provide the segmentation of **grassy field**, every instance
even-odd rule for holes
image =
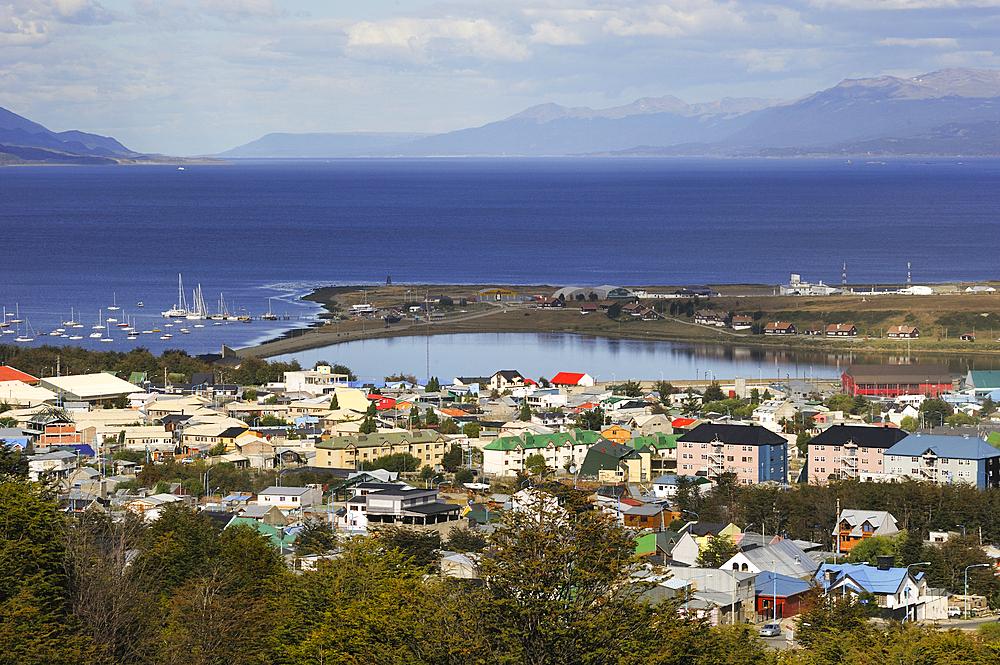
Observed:
[[[614,321],[602,313],[580,314],[579,302],[568,303],[564,309],[541,309],[530,305],[466,302],[469,297],[486,288],[505,288],[523,296],[549,296],[557,289],[546,285],[501,287],[495,285],[433,286],[411,286],[333,287],[319,289],[308,297],[326,308],[326,324],[294,337],[269,343],[248,352],[265,357],[369,337],[458,333],[549,332],[644,340],[678,341],[808,349],[812,350],[903,351],[930,353],[1000,354],[1000,295],[959,294],[935,296],[852,296],[798,297],[769,295],[774,288],[750,285],[715,287],[725,295],[697,303],[698,309],[712,309],[740,314],[758,314],[760,322],[777,321],[793,323],[800,332],[836,323],[856,325],[859,335],[853,339],[829,339],[822,336],[797,335],[791,338],[780,338],[696,325],[691,317],[669,315],[670,300],[650,300],[643,303],[667,308],[665,319],[645,322],[625,314]],[[350,305],[367,302],[378,308],[402,308],[422,306],[425,295],[435,298],[444,294],[456,304],[437,310],[445,316],[429,321],[408,319],[388,327],[378,320],[352,320],[348,313]],[[922,337],[911,341],[885,339],[885,332],[891,325],[916,325]],[[648,292],[670,292],[676,287],[647,287]],[[976,334],[976,342],[960,341],[961,334]]]

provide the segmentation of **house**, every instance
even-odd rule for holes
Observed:
[[[896,428],[838,424],[829,427],[808,442],[806,466],[808,483],[825,483],[831,478],[864,480],[884,473],[883,453],[908,435],[906,431]]]
[[[51,377],[40,379],[39,386],[57,394],[62,401],[78,401],[106,405],[121,397],[126,397],[133,393],[143,393],[142,389],[130,383],[111,374],[103,373]]]
[[[582,314],[584,315],[597,312],[598,308],[597,303],[582,303],[580,309]]]
[[[673,531],[665,531],[660,531],[643,533],[636,536],[636,542],[635,555],[643,557],[660,557],[664,559],[670,558],[673,548],[681,538],[681,534]]]
[[[30,480],[37,481],[42,477],[65,479],[78,465],[78,456],[74,453],[59,450],[48,453],[28,456],[28,474]]]
[[[620,426],[616,425],[611,425],[600,432],[601,436],[611,441],[624,444],[632,440],[632,435],[631,431]]]
[[[859,395],[881,397],[894,397],[911,394],[918,395],[927,394],[934,399],[943,393],[952,390],[953,382],[950,376],[947,364],[888,364],[884,365],[868,364],[853,364],[842,375],[842,391],[853,397]]]
[[[169,504],[183,502],[182,497],[167,493],[162,493],[149,496],[135,498],[128,501],[124,504],[125,509],[139,516],[148,521],[156,521]]]
[[[689,609],[706,618],[713,625],[742,623],[755,618],[756,590],[755,575],[731,570],[677,566],[668,566],[672,577],[671,582],[686,582],[685,588],[692,592]]]
[[[857,337],[857,331],[856,326],[849,324],[831,324],[827,326],[825,331],[826,337]]]
[[[579,470],[579,476],[611,482],[647,482],[651,476],[651,454],[648,448],[637,450],[629,445],[601,438],[587,450],[586,456]]]
[[[876,536],[891,536],[899,533],[896,520],[890,513],[883,511],[844,509],[839,516],[838,523],[833,532],[833,536],[837,539],[837,553],[848,553],[859,541]]]
[[[1,380],[0,385],[0,403],[25,408],[31,408],[39,406],[45,403],[54,403],[57,399],[57,395],[49,390],[17,380]]]
[[[726,313],[712,310],[698,310],[695,314],[695,323],[712,326],[720,327],[724,327],[727,317]]]
[[[526,469],[526,460],[533,455],[543,455],[546,466],[552,469],[563,469],[573,465],[579,467],[583,464],[589,449],[600,437],[596,432],[578,429],[563,433],[537,434],[526,430],[517,435],[507,435],[499,437],[483,447],[484,473],[491,475],[513,475]]]
[[[288,487],[272,486],[258,492],[256,505],[266,507],[275,506],[283,511],[300,510],[322,504],[322,490],[319,486],[297,487]]]
[[[335,392],[338,387],[346,389],[349,385],[349,375],[335,374],[329,365],[318,365],[314,370],[285,371],[284,376],[284,388],[287,393],[306,393],[312,396],[326,395]]]
[[[899,620],[908,616],[911,621],[946,618],[941,609],[947,612],[947,602],[941,608],[935,607],[937,597],[930,594],[923,573],[906,568],[897,568],[890,565],[872,566],[861,564],[823,564],[816,572],[814,579],[826,593],[834,595],[856,595],[862,592],[874,594],[881,618]]]
[[[500,370],[491,376],[487,385],[492,389],[501,392],[507,389],[517,387],[521,387],[525,385],[525,378],[516,370]]]
[[[961,341],[963,341],[974,342],[976,338],[974,334],[970,333],[965,333],[960,336]]]
[[[21,371],[13,367],[4,364],[0,366],[0,382],[5,382],[12,381],[21,382],[30,385],[38,385],[39,379],[31,375]]]
[[[752,420],[767,428],[773,432],[780,432],[782,428],[781,421],[791,419],[795,416],[797,411],[794,405],[789,400],[765,400],[758,405],[752,413]]]
[[[631,417],[629,424],[631,429],[637,431],[638,435],[643,436],[647,436],[658,433],[669,435],[673,434],[672,422],[670,418],[662,414],[640,414]]]
[[[766,570],[758,574],[755,579],[756,601],[756,609],[759,621],[768,621],[787,618],[798,615],[803,610],[803,602],[812,586],[810,582],[791,575],[776,573]]]
[[[977,370],[970,370],[967,374],[964,381],[966,389],[972,389],[975,395],[980,396],[990,393],[1000,388],[1000,371],[993,370],[989,371]]]
[[[919,338],[919,329],[913,326],[899,325],[893,325],[887,331],[886,336],[890,339],[914,339]]]
[[[677,439],[678,474],[687,476],[700,475],[715,479],[727,472],[735,473],[740,484],[756,484],[766,481],[787,482],[787,440],[762,426],[707,423],[703,423]]]
[[[764,335],[796,335],[796,329],[794,325],[790,323],[774,322],[768,322],[764,329]]]
[[[460,505],[447,503],[440,497],[437,489],[416,489],[403,486],[396,486],[364,495],[365,503],[364,512],[368,525],[379,524],[429,525],[459,520]]]
[[[550,382],[554,386],[580,386],[591,387],[595,385],[595,379],[588,374],[582,373],[558,372]]]
[[[887,474],[938,483],[967,483],[976,485],[980,489],[1000,487],[1000,450],[978,437],[969,435],[955,436],[924,434],[917,432],[904,438],[883,453],[883,466]]]
[[[380,431],[370,434],[355,434],[336,436],[317,442],[316,447],[315,466],[322,468],[347,469],[360,469],[361,463],[392,454],[407,453],[416,457],[424,464],[436,467],[440,465],[441,458],[449,447],[444,436],[435,430],[416,429],[412,430]]]
[[[734,315],[731,321],[731,328],[734,330],[746,330],[752,328],[753,318],[749,315]]]
[[[621,508],[621,513],[623,525],[628,528],[662,530],[683,513],[679,511],[674,511],[665,503],[650,502]]]
[[[657,311],[652,308],[647,307],[643,307],[636,315],[640,317],[644,321],[649,321],[661,319],[662,317]]]
[[[816,284],[809,283],[801,280],[801,275],[796,273],[790,273],[790,281],[788,285],[781,285],[779,288],[780,295],[830,295],[840,293],[841,289],[829,286],[820,281]]]
[[[780,571],[791,576],[802,579],[811,578],[819,565],[791,540],[780,540],[760,547],[749,548],[739,552],[723,564],[720,568],[736,570],[758,574],[767,571]]]
[[[258,521],[273,527],[280,527],[285,525],[288,521],[281,509],[276,505],[246,505],[236,509],[234,512],[238,516]]]
[[[664,474],[652,480],[653,489],[651,494],[658,498],[666,498],[670,499],[676,496],[679,482],[682,477],[674,474]],[[691,483],[691,488],[695,493],[699,493],[707,491],[713,487],[711,481],[706,478],[687,478]]]

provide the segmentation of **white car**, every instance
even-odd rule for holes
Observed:
[[[950,606],[948,609],[947,614],[949,618],[957,618],[961,616],[962,612],[961,608],[954,606]]]
[[[769,623],[762,626],[759,630],[759,635],[762,637],[775,637],[781,635],[781,626],[777,623]]]

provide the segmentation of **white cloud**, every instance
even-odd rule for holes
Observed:
[[[926,47],[937,48],[946,48],[951,49],[958,48],[959,43],[957,39],[951,38],[914,38],[910,39],[900,38],[886,38],[875,43],[881,46],[901,46],[913,48],[922,48]]]
[[[547,20],[532,24],[532,33],[529,39],[531,43],[552,45],[557,46],[582,45],[586,43],[584,39],[575,31],[563,26],[558,26]]]
[[[349,27],[347,31],[348,38],[345,52],[349,57],[365,60],[400,60],[417,63],[427,63],[459,57],[473,57],[486,60],[523,61],[531,57],[531,52],[513,35],[486,19],[472,19],[452,18],[438,19],[397,18],[376,22],[361,22]]]
[[[1000,7],[1000,0],[812,0],[811,4],[816,7],[823,8],[834,7],[838,9],[869,10],[915,10],[938,9],[962,9]]]
[[[285,14],[284,10],[276,6],[269,0],[200,0],[196,6],[199,12],[230,22],[238,22],[250,19],[266,18],[271,19],[276,18]]]

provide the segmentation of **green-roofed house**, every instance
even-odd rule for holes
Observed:
[[[988,371],[982,370],[971,370],[966,374],[965,383],[967,389],[973,389],[975,395],[980,397],[1000,388],[1000,371],[992,370]]]
[[[1000,432],[992,431],[985,440],[989,444],[997,448],[1000,448]]]
[[[566,470],[572,465],[580,466],[586,457],[588,448],[600,437],[596,432],[581,430],[574,430],[565,433],[537,434],[525,430],[519,436],[509,435],[499,437],[484,447],[484,472],[489,475],[514,475],[518,472],[526,470],[526,460],[533,455],[540,454],[544,456],[546,465],[553,470]]]
[[[619,443],[605,439],[596,443],[589,448],[578,475],[584,478],[595,478],[603,482],[644,482],[650,480],[650,447],[641,444],[638,450],[632,446],[632,440],[627,444]]]
[[[235,526],[244,525],[258,531],[267,538],[272,546],[278,548],[287,547],[291,547],[295,540],[295,535],[285,534],[283,529],[279,529],[251,518],[243,517],[234,517],[225,528],[231,528]]]
[[[656,556],[658,557],[669,558],[673,548],[681,538],[681,534],[673,531],[659,531],[641,534],[636,537],[636,545],[635,552],[636,556],[649,557]]]
[[[650,453],[650,471],[653,476],[664,473],[676,471],[677,463],[676,451],[677,447],[677,439],[682,434],[670,434],[656,433],[648,436],[637,436],[632,439],[632,447],[637,450],[648,449]]]

